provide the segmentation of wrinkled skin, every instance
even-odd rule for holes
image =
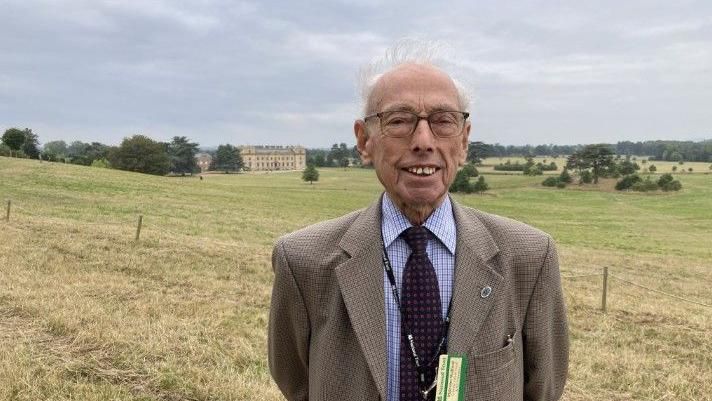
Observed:
[[[412,136],[408,138],[392,138],[381,134],[379,118],[372,118],[365,122],[361,119],[355,121],[354,128],[358,149],[364,164],[373,164],[377,175],[389,196],[414,226],[422,224],[443,201],[459,167],[465,163],[471,123],[465,122],[461,135],[450,138],[439,138],[432,133],[426,120],[420,120]],[[368,101],[369,113],[397,110],[409,110],[424,116],[434,111],[441,110],[461,111],[457,90],[451,78],[439,69],[428,65],[404,64],[384,74],[378,81]],[[417,175],[407,170],[413,167],[435,167],[435,173],[427,176]]]

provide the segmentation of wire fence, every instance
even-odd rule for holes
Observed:
[[[712,305],[677,295],[672,294],[637,283],[609,273],[607,265],[602,272],[589,272],[573,274],[562,274],[561,277],[565,279],[574,279],[596,277],[603,277],[602,300],[601,308],[605,313],[607,306],[608,279],[611,278],[623,283],[658,294],[674,299],[707,308],[712,308]],[[216,240],[212,238],[204,237],[181,233],[158,226],[152,223],[143,222],[143,215],[138,215],[136,232],[134,240],[139,242],[142,226],[157,231],[162,238],[167,239],[187,238],[197,241],[212,245],[219,245],[231,247],[242,247],[245,245],[239,243]],[[6,204],[6,212],[3,220],[9,223],[12,210],[20,210],[24,214],[34,217],[41,218],[48,218],[15,205],[9,199]],[[81,224],[87,225],[107,227],[108,226],[118,227],[125,229],[129,227],[128,222],[124,224],[113,222],[81,222]],[[23,231],[6,223],[5,227],[17,231]]]

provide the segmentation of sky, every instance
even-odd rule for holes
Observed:
[[[522,1],[381,2],[373,0],[286,1],[170,0],[0,0],[3,30],[0,40],[0,129],[31,127],[42,143],[58,139],[117,144],[125,137],[142,133],[163,142],[182,135],[208,148],[222,143],[329,147],[334,143],[353,143],[353,121],[361,115],[356,81],[359,69],[404,37],[440,41],[448,50],[449,62],[473,97],[471,140],[505,144],[573,144],[661,139],[696,140],[712,138],[712,1],[602,0],[594,2]]]

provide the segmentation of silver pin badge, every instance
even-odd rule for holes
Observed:
[[[491,287],[487,286],[483,288],[482,287],[481,293],[482,294],[480,294],[482,298],[486,298],[490,295],[492,291]]]

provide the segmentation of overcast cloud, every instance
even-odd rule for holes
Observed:
[[[117,145],[124,136],[142,133],[163,141],[182,134],[206,147],[221,144],[300,144],[310,147],[327,147],[336,142],[353,143],[352,123],[359,112],[355,81],[360,66],[379,55],[399,37],[416,37],[446,41],[455,57],[452,61],[474,95],[472,140],[513,144],[617,142],[623,140],[712,138],[712,3],[708,1],[599,1],[595,2],[489,1],[422,2],[332,1],[289,2],[88,0],[0,0],[3,30],[0,40],[0,128],[31,127],[43,143],[55,139],[96,141]]]

